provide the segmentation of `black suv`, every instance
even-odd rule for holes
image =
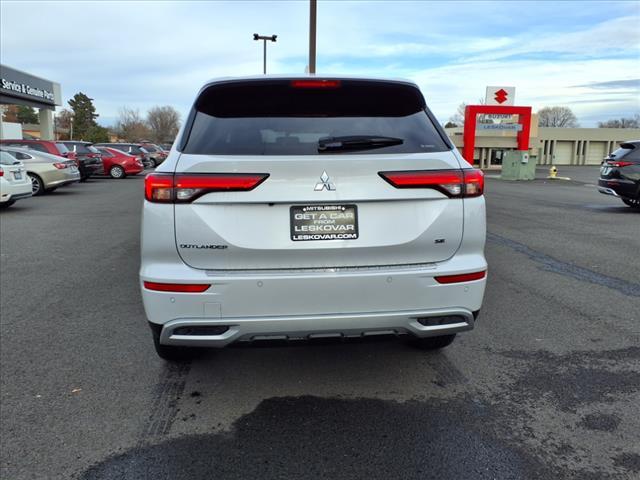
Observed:
[[[148,151],[139,144],[129,143],[97,143],[96,146],[113,148],[137,157],[142,161],[145,168],[155,168],[156,163],[151,157]]]
[[[80,141],[62,141],[61,143],[65,145],[70,152],[68,158],[76,160],[82,181],[83,181],[95,174],[102,174],[104,169],[99,150],[94,147],[92,143]]]
[[[622,143],[618,149],[611,153],[604,159],[600,172],[600,178],[598,182],[598,189],[601,193],[615,196],[620,198],[623,202],[629,206],[640,209],[640,140]]]

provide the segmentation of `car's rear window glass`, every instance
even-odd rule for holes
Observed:
[[[63,144],[61,143],[57,143],[55,144],[56,148],[61,155],[68,154],[69,152],[68,148]]]
[[[318,140],[329,137],[390,137],[402,139],[402,143],[379,148],[333,151],[329,154],[369,154],[435,152],[450,150],[426,111],[422,95],[413,85],[401,83],[343,80],[337,88],[294,88],[290,81],[277,80],[214,85],[202,93],[196,102],[194,121],[183,152],[195,154],[247,155],[318,155]]]
[[[144,144],[143,148],[148,152],[156,152],[159,150],[153,146],[148,144]]]
[[[16,157],[15,157],[6,152],[2,151],[0,151],[0,164],[11,165],[12,165],[17,162]]]
[[[626,160],[640,160],[640,147],[630,143],[622,143],[619,148],[614,151],[610,154],[609,158],[617,160],[624,158]]]

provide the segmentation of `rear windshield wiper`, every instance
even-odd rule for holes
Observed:
[[[382,136],[368,135],[359,135],[355,136],[347,136],[325,137],[318,140],[318,152],[327,152],[345,150],[362,150],[380,148],[401,144],[405,141],[400,138]]]

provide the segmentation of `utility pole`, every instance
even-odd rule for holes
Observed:
[[[256,33],[253,34],[253,39],[256,41],[262,40],[263,42],[263,74],[266,74],[267,49],[266,44],[267,40],[274,42],[276,42],[277,36],[277,35],[266,36],[262,36]]]
[[[309,38],[309,74],[316,74],[316,28],[317,6],[317,0],[310,0],[310,15]]]

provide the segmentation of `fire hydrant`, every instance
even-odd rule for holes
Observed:
[[[549,170],[549,178],[555,179],[557,175],[558,170],[557,169],[555,166],[551,166],[551,167]]]

